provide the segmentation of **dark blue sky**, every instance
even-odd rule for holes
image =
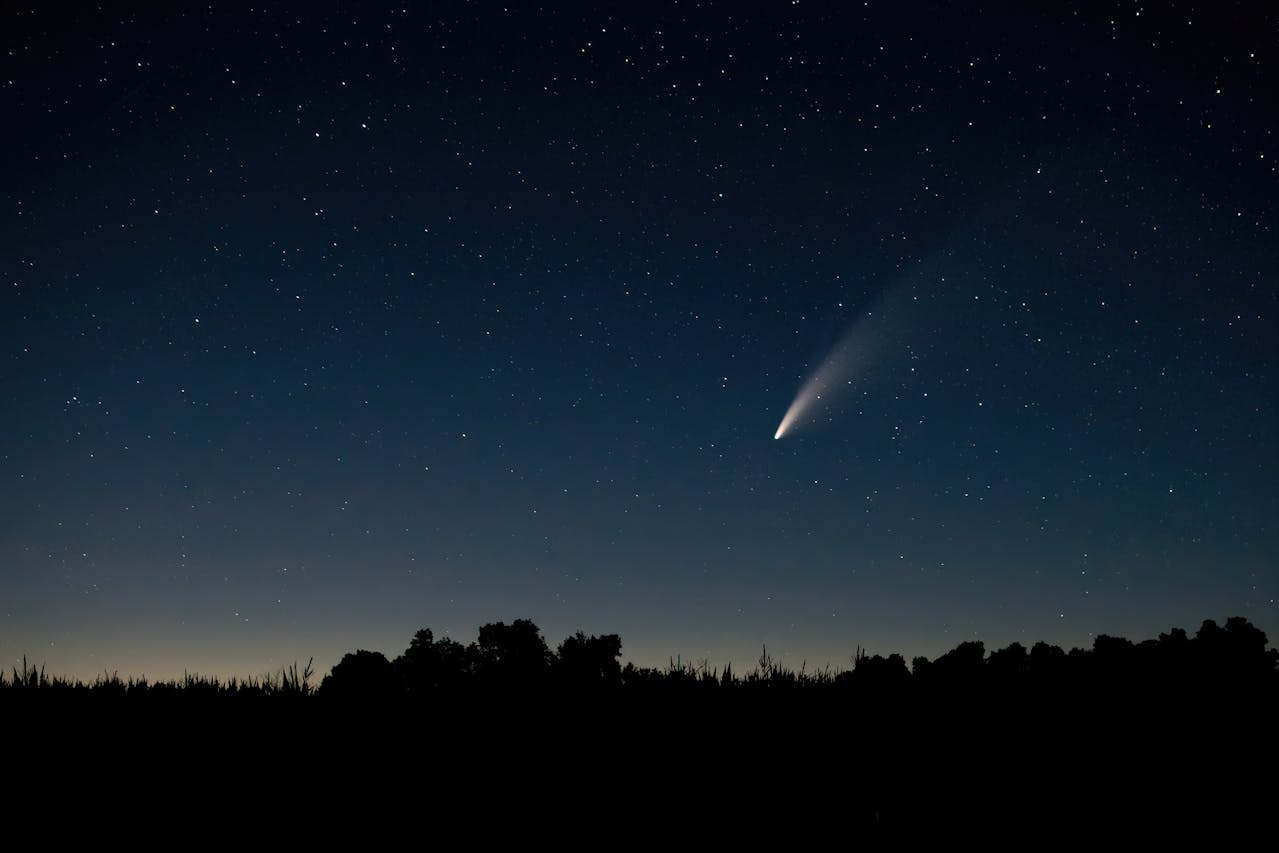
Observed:
[[[438,4],[405,10],[368,4],[10,12],[3,36],[0,106],[5,116],[0,318],[0,659],[45,661],[55,673],[257,674],[312,655],[323,670],[355,647],[398,653],[421,626],[469,642],[480,623],[531,617],[553,643],[574,630],[621,633],[627,660],[751,664],[763,646],[787,664],[846,666],[855,648],[933,656],[967,639],[1089,645],[1097,632],[1137,637],[1238,614],[1279,635],[1279,467],[1276,14],[1250,4],[1147,8],[1137,4],[802,4]],[[851,326],[867,358],[806,430],[772,439],[799,386]]]

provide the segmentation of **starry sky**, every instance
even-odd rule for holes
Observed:
[[[1138,638],[1239,614],[1279,639],[1279,278],[1276,11],[1265,4],[803,2],[307,4],[129,4],[6,11],[0,77],[4,179],[0,186],[0,664],[27,658],[61,674],[260,674],[313,656],[321,672],[356,647],[398,654],[421,626],[468,643],[482,623],[530,617],[553,644],[575,630],[620,633],[627,661],[752,665],[763,647],[783,664],[846,667],[855,649],[934,656],[967,639],[1088,646],[1099,632]],[[802,383],[851,334],[859,360],[794,434],[773,435]]]

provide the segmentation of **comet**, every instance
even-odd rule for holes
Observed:
[[[891,322],[905,303],[906,290],[905,286],[896,286],[885,292],[870,309],[857,318],[820,364],[802,384],[776,430],[773,439],[778,440],[814,423],[820,415],[830,407],[844,391],[866,377],[890,338]]]
[[[774,439],[778,440],[797,429],[810,425],[825,405],[829,405],[834,393],[848,386],[864,372],[869,362],[874,338],[865,327],[867,317],[856,322],[818,367],[802,384],[776,430]]]

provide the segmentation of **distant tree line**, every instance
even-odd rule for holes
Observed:
[[[344,655],[323,682],[320,689],[325,695],[352,696],[403,694],[411,696],[469,688],[535,689],[544,687],[611,688],[622,687],[624,671],[620,663],[622,642],[617,634],[587,636],[580,631],[565,639],[553,654],[536,625],[530,620],[518,619],[509,624],[500,622],[481,625],[476,642],[464,645],[447,637],[436,639],[430,628],[417,631],[404,653],[392,661],[380,652],[361,650]]]
[[[0,676],[0,718],[10,725],[5,757],[15,773],[48,772],[51,791],[97,766],[105,789],[134,771],[185,796],[200,783],[238,793],[262,780],[270,792],[331,788],[344,796],[400,789],[406,797],[388,813],[467,815],[480,795],[499,820],[526,828],[514,803],[557,819],[615,812],[651,793],[662,800],[640,820],[674,825],[665,804],[715,803],[714,792],[728,792],[735,802],[760,803],[749,831],[767,839],[767,825],[794,838],[793,814],[835,815],[840,838],[854,838],[858,828],[918,830],[1025,830],[1027,838],[1041,837],[1044,828],[1163,827],[1182,833],[1189,815],[1214,831],[1250,823],[1266,829],[1274,817],[1274,787],[1264,780],[1279,753],[1279,654],[1246,618],[1205,622],[1192,636],[1179,628],[1141,642],[1099,635],[1087,650],[1015,643],[989,653],[982,642],[966,641],[934,659],[854,652],[848,669],[789,667],[764,653],[744,671],[676,660],[655,668],[623,662],[620,636],[574,633],[552,649],[531,620],[486,624],[468,644],[421,629],[395,659],[367,649],[346,653],[318,686],[311,665],[287,667],[277,675],[227,681],[196,675],[162,683],[104,674],[88,684],[56,677],[25,663]],[[364,826],[374,812],[371,805],[350,810]],[[795,793],[780,821],[777,797]]]
[[[392,661],[379,651],[358,650],[344,655],[316,689],[312,665],[287,667],[275,676],[226,680],[196,675],[157,683],[107,673],[88,683],[50,676],[25,661],[8,676],[0,670],[0,696],[22,693],[212,697],[328,697],[339,701],[414,698],[487,691],[648,691],[668,689],[798,688],[855,689],[857,693],[899,697],[915,691],[1103,690],[1113,692],[1198,688],[1279,691],[1279,651],[1268,647],[1267,635],[1242,617],[1230,617],[1223,626],[1206,619],[1193,637],[1179,627],[1141,642],[1105,635],[1096,636],[1091,649],[1064,649],[1041,641],[1028,648],[1016,642],[988,654],[981,641],[966,641],[933,660],[916,656],[908,666],[902,654],[870,655],[858,649],[848,670],[790,668],[762,653],[754,667],[742,673],[674,659],[662,668],[621,664],[622,642],[617,634],[568,636],[552,651],[534,622],[524,619],[482,625],[475,642],[466,645],[423,628],[414,635],[407,649]]]
[[[790,668],[777,663],[764,651],[753,669],[742,673],[674,660],[664,667],[641,667],[620,663],[622,644],[618,634],[591,636],[579,632],[567,638],[552,652],[535,624],[528,620],[483,625],[474,644],[465,645],[449,638],[436,639],[429,629],[418,630],[405,653],[390,661],[380,652],[361,650],[346,654],[321,684],[322,696],[414,696],[469,689],[623,689],[676,687],[723,688],[777,687],[860,688],[891,692],[917,688],[975,690],[1027,687],[1098,687],[1130,689],[1217,682],[1272,687],[1279,683],[1279,651],[1269,648],[1267,635],[1242,617],[1230,617],[1223,626],[1206,619],[1193,638],[1179,627],[1139,643],[1107,635],[1097,635],[1091,649],[1064,649],[1041,641],[1028,648],[1016,642],[988,654],[982,641],[967,641],[933,660],[916,656],[909,667],[901,654],[869,655],[859,649],[849,670]]]

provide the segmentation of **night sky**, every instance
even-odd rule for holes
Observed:
[[[258,675],[313,656],[321,672],[358,647],[399,654],[419,627],[469,643],[481,623],[530,617],[553,645],[572,631],[620,633],[626,661],[752,665],[763,648],[786,665],[847,667],[856,648],[933,657],[966,639],[1087,646],[1098,632],[1140,638],[1238,614],[1279,639],[1279,118],[1279,15],[1271,4],[1013,4],[805,3],[303,4],[292,10],[221,4],[44,8],[3,13],[0,337],[0,664],[35,661],[62,675]],[[797,391],[834,348],[844,368],[801,429],[773,438]]]

